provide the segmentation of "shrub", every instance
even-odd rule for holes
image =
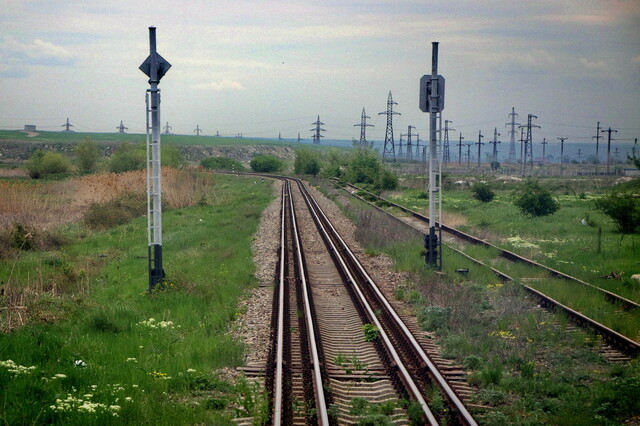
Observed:
[[[514,205],[518,207],[524,215],[536,217],[549,215],[555,213],[560,207],[559,202],[553,198],[550,192],[544,188],[537,182],[532,180],[527,180],[520,189],[516,191]]]
[[[75,150],[75,155],[78,166],[81,172],[85,172],[87,173],[94,172],[101,154],[97,144],[90,140],[91,139],[86,138],[83,142],[79,143]]]
[[[595,200],[595,206],[614,221],[618,229],[622,233],[634,233],[636,229],[640,228],[640,199],[634,198],[630,192],[613,192],[606,196]]]
[[[489,184],[480,182],[473,185],[471,189],[474,198],[482,202],[486,203],[492,201],[495,196],[495,191],[494,193]]]
[[[129,193],[105,203],[92,203],[85,214],[84,219],[85,224],[90,228],[95,229],[105,229],[126,223],[136,217],[143,216],[146,212],[146,202],[143,196]]]
[[[237,160],[233,159],[229,157],[209,157],[201,160],[201,166],[207,169],[214,170],[231,170],[240,171],[245,169],[243,165]]]
[[[297,149],[296,152],[296,157],[294,163],[294,172],[298,174],[306,174],[316,176],[320,171],[321,165],[318,152],[310,149]]]
[[[429,306],[420,311],[417,318],[421,328],[427,331],[434,331],[440,333],[448,329],[451,312],[451,308],[447,308],[439,306]]]
[[[270,155],[259,155],[251,160],[250,165],[251,169],[256,172],[276,172],[280,170],[285,166],[282,160],[274,156]]]
[[[146,166],[146,153],[144,145],[137,147],[128,143],[122,143],[117,149],[110,159],[109,164],[109,170],[113,172],[120,173],[124,172],[144,169]]]
[[[61,154],[49,151],[45,152],[38,149],[31,157],[26,164],[26,168],[29,174],[33,179],[37,179],[45,175],[64,173],[68,173],[71,167],[70,162],[64,157]]]
[[[391,190],[396,188],[398,184],[398,180],[395,174],[384,167],[377,153],[371,150],[363,149],[357,149],[347,164],[345,168],[344,178],[348,181],[355,184],[368,184],[375,190]]]

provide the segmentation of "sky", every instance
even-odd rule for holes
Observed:
[[[411,124],[422,139],[428,139],[429,119],[418,107],[420,76],[431,73],[431,42],[439,42],[438,72],[446,79],[444,119],[452,121],[449,139],[457,143],[461,134],[466,142],[477,141],[481,131],[485,142],[492,141],[496,127],[501,141],[509,142],[509,113],[515,108],[517,123],[526,124],[528,114],[535,114],[533,138],[559,144],[558,137],[567,137],[566,143],[591,141],[596,132],[596,123],[618,130],[612,137],[631,143],[640,135],[640,0],[447,0],[330,0],[318,1],[264,0],[168,1],[105,0],[96,1],[0,0],[0,129],[17,129],[33,123],[41,130],[59,131],[68,117],[77,132],[115,132],[121,120],[131,133],[144,133],[147,78],[138,68],[149,54],[148,26],[157,26],[157,51],[173,65],[161,81],[161,123],[170,123],[172,133],[193,134],[197,124],[207,135],[262,137],[311,138],[312,123],[320,116],[327,139],[359,139],[362,108],[370,116],[367,139],[385,140],[387,99],[390,90],[395,101],[394,134],[396,142]]]

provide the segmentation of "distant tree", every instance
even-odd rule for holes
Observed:
[[[629,190],[621,192],[615,190],[606,196],[595,200],[596,207],[615,222],[619,232],[628,234],[633,233],[640,228],[640,199],[634,197],[633,191]]]
[[[141,146],[137,147],[129,143],[124,142],[119,146],[109,160],[109,170],[118,173],[136,170],[143,170],[146,166],[146,155],[145,148]]]
[[[355,184],[365,184],[376,190],[386,190],[395,189],[398,184],[397,176],[383,165],[377,153],[373,150],[360,148],[355,150],[345,167],[344,175],[344,179]]]
[[[45,175],[48,175],[62,173],[68,173],[71,169],[71,165],[68,159],[58,153],[38,150],[31,157],[27,162],[26,168],[30,176],[34,179],[38,179]]]
[[[256,172],[264,172],[268,173],[272,172],[276,172],[284,168],[284,164],[282,160],[277,157],[270,155],[259,155],[252,159],[250,163],[251,169]]]
[[[184,164],[184,160],[178,148],[174,145],[165,144],[161,146],[161,165],[164,166],[178,168]]]
[[[471,189],[474,198],[482,202],[488,202],[492,201],[495,196],[495,192],[491,189],[490,185],[486,183],[478,182],[473,185]]]
[[[515,193],[516,197],[515,198],[514,205],[518,207],[523,214],[536,217],[549,215],[554,213],[561,207],[558,201],[552,197],[551,193],[540,185],[537,181],[531,180],[527,180]]]
[[[321,168],[321,164],[318,151],[303,148],[296,150],[296,157],[294,163],[294,172],[298,174],[306,174],[315,176],[319,173]]]
[[[75,156],[80,172],[90,173],[95,171],[99,159],[101,155],[98,145],[89,138],[84,138],[86,139],[78,144],[75,150]]]

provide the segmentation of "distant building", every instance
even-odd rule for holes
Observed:
[[[36,130],[36,125],[30,124],[25,124],[24,127],[24,131],[31,132],[35,132]]]
[[[640,176],[640,169],[634,168],[624,168],[623,171],[623,175],[626,176]]]

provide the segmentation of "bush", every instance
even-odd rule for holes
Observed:
[[[95,229],[104,229],[109,228],[126,223],[136,217],[142,216],[146,214],[146,202],[144,196],[128,193],[118,198],[105,203],[94,203],[90,205],[88,210],[85,214],[84,219],[85,224],[90,228]]]
[[[344,176],[345,180],[355,184],[366,184],[370,186],[375,190],[391,190],[397,188],[398,180],[395,174],[384,167],[377,153],[371,150],[365,149],[357,149],[345,168]]]
[[[207,169],[214,170],[230,170],[241,171],[245,169],[243,165],[237,160],[227,157],[209,157],[201,160],[201,166]]]
[[[294,172],[298,174],[306,174],[310,175],[315,176],[320,172],[321,165],[318,152],[310,149],[297,149],[296,152],[296,157],[294,163]]]
[[[595,200],[595,206],[614,221],[618,229],[622,233],[634,233],[636,229],[640,228],[640,199],[634,198],[631,192],[613,192],[606,196]]]
[[[532,180],[527,180],[520,189],[516,191],[514,205],[520,209],[523,214],[535,217],[550,215],[556,212],[560,207],[559,202],[553,198],[550,192],[544,188],[537,182]]]
[[[109,161],[109,170],[113,172],[120,173],[128,171],[141,170],[146,168],[146,145],[133,145],[129,143],[123,143],[118,148]],[[184,163],[183,159],[178,149],[172,145],[161,145],[161,165],[177,168]]]
[[[109,161],[109,170],[116,173],[120,173],[128,171],[141,170],[146,167],[146,148],[142,146],[137,147],[128,143],[122,143],[111,157]]]
[[[79,143],[75,150],[76,161],[81,172],[90,173],[95,171],[99,159],[101,154],[99,149],[96,143],[87,138],[83,142]]]
[[[471,190],[474,198],[482,202],[486,203],[492,201],[495,196],[495,194],[488,183],[477,183],[472,186]]]
[[[260,155],[251,160],[250,165],[251,169],[256,172],[261,172],[265,173],[276,172],[280,170],[285,166],[282,160],[274,156],[270,155]]]
[[[26,164],[26,168],[29,174],[33,179],[37,179],[45,175],[64,173],[69,173],[71,166],[69,160],[62,156],[61,154],[49,151],[45,152],[38,149],[31,157]]]
[[[449,326],[449,322],[451,314],[451,308],[447,308],[438,306],[429,306],[420,311],[417,318],[420,326],[423,330],[430,331],[434,331],[440,333],[447,330]]]

